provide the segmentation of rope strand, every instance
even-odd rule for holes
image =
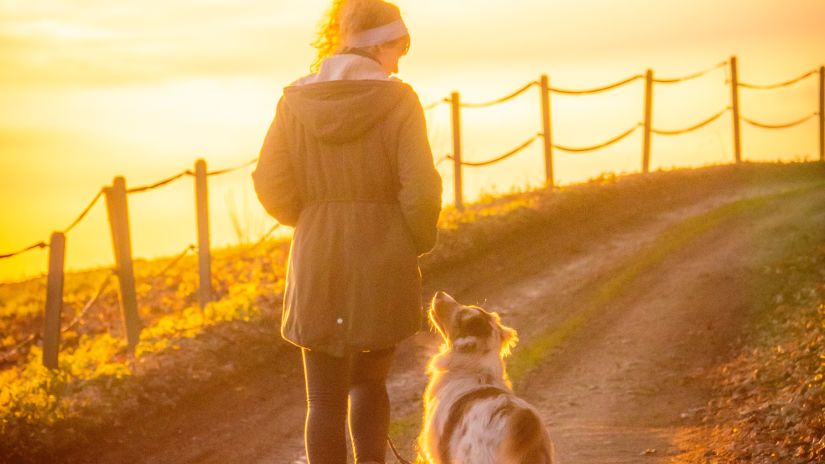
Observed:
[[[94,305],[105,290],[111,280],[112,277],[116,275],[116,270],[111,268],[111,272],[106,275],[106,277],[99,287],[95,294],[84,306],[80,312],[65,328],[61,329],[61,333],[65,333],[72,329],[85,317],[88,312]]]
[[[549,91],[561,94],[574,95],[592,94],[609,90],[619,87],[644,77],[644,76],[640,75],[635,75],[621,81],[605,86],[592,89],[580,90],[575,90],[563,89],[555,87],[550,87]]]
[[[247,252],[255,250],[257,248],[266,241],[267,238],[273,234],[281,225],[280,223],[277,223],[266,233],[251,247],[247,250]]]
[[[197,247],[194,244],[190,244],[174,259],[161,271],[151,277],[156,278],[163,276],[167,272],[185,257],[190,251],[194,251]]]
[[[569,152],[578,153],[593,151],[610,145],[616,143],[630,135],[640,127],[642,127],[642,123],[637,123],[635,126],[619,135],[601,144],[585,147],[577,148],[554,144],[553,147],[560,150]]]
[[[798,120],[792,122],[781,124],[771,124],[761,123],[745,117],[741,116],[742,120],[756,127],[767,129],[782,129],[792,127],[803,123],[819,115],[819,112],[814,112],[814,113]]]
[[[682,77],[665,79],[663,78],[654,78],[652,82],[658,83],[669,84],[682,82],[693,79],[701,77],[709,73],[725,66],[729,63],[727,60],[719,63],[709,68],[699,72]]]
[[[173,176],[150,185],[128,189],[126,193],[139,193],[158,188],[168,184],[184,176],[195,176],[195,173],[191,170],[186,170]],[[215,176],[239,170],[249,166],[257,162],[258,158],[257,157],[245,163],[234,167],[208,172],[206,176]]]
[[[191,171],[187,170],[168,178],[149,185],[127,189],[126,194],[136,193],[140,193],[152,190],[166,185],[186,175],[190,175]]]
[[[101,189],[92,200],[80,214],[62,233],[67,234],[79,223],[81,222],[104,193],[104,189]],[[0,255],[0,259],[6,259],[20,255],[34,249],[48,248],[50,244],[44,241],[40,241],[21,250],[13,253],[4,254]]]
[[[65,327],[60,330],[61,333],[65,333],[72,329],[83,319],[99,298],[116,272],[112,268],[99,287],[95,294],[84,306],[78,315]],[[23,348],[37,341],[41,336],[40,332],[34,332],[12,348],[0,358],[0,363],[4,363],[15,355]]]
[[[510,94],[495,100],[479,103],[467,103],[463,102],[459,105],[463,108],[480,108],[487,107],[502,103],[510,100],[520,95],[525,92],[533,86],[538,85],[538,81],[533,81],[529,83]]]
[[[63,234],[68,234],[70,230],[72,230],[88,213],[96,203],[100,197],[104,194],[104,189],[101,189],[94,198],[83,211],[75,220],[74,222],[63,231]]]
[[[4,259],[13,257],[24,253],[37,248],[46,248],[50,245],[43,241],[41,241],[16,252],[0,255],[0,259]]]
[[[714,121],[720,117],[732,108],[726,106],[726,108],[717,113],[709,118],[699,123],[689,127],[685,129],[675,130],[664,130],[652,128],[650,132],[661,135],[678,135],[693,131],[705,126],[709,124]]]
[[[451,155],[445,155],[438,159],[438,161],[434,163],[434,166],[437,167],[446,161],[451,160],[453,159]]]
[[[798,82],[810,76],[818,73],[818,70],[812,70],[802,75],[787,81],[782,82],[775,84],[761,85],[739,82],[739,87],[751,89],[764,90],[774,89],[782,87],[789,86]]]
[[[36,341],[40,336],[40,332],[34,332],[25,339],[16,345],[10,350],[6,353],[0,359],[0,364],[7,362],[11,358],[16,355],[19,350],[32,343]]]
[[[461,161],[460,165],[472,167],[481,167],[496,163],[512,156],[518,153],[528,147],[538,138],[543,136],[544,134],[538,133],[522,144],[510,151],[500,156],[490,160],[481,162],[469,162]],[[452,160],[456,159],[452,155],[448,155],[447,158]]]
[[[252,159],[245,163],[234,167],[220,170],[212,171],[207,173],[207,176],[215,176],[239,170],[254,164],[258,161],[258,157]],[[194,173],[190,174],[194,176]]]
[[[450,101],[447,97],[442,99],[434,102],[422,107],[424,111],[428,111],[433,109],[444,103],[448,103]]]

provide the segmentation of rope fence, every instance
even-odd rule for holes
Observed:
[[[100,189],[93,199],[87,206],[71,224],[70,226],[63,230],[63,234],[67,234],[78,224],[82,221],[91,210],[97,202],[104,194],[104,189]]]
[[[808,116],[792,122],[780,124],[773,124],[761,123],[745,117],[740,118],[747,123],[753,126],[766,129],[781,129],[793,127],[804,123],[818,116],[820,112],[814,112]]]
[[[445,98],[442,99],[437,101],[436,101],[422,107],[424,111],[429,111],[434,109],[444,103],[449,103],[449,99]]]
[[[181,252],[166,266],[160,271],[154,275],[149,278],[156,279],[164,275],[171,269],[177,265],[184,257],[192,251],[196,250],[197,248],[194,244],[190,244]]]
[[[84,320],[88,313],[98,300],[111,282],[112,278],[116,276],[116,269],[112,268],[106,275],[106,276],[99,286],[93,297],[89,300],[87,302],[81,310],[65,328],[61,329],[61,333],[65,333],[71,330],[79,324],[83,320]]]
[[[492,106],[500,104],[506,102],[515,98],[522,94],[539,83],[536,81],[532,81],[515,91],[503,97],[491,101],[476,103],[471,103],[461,102],[460,106],[463,108],[483,108]]]
[[[661,135],[679,135],[693,131],[703,127],[713,122],[719,118],[727,112],[731,110],[731,107],[727,107],[705,120],[694,125],[684,129],[674,130],[665,130],[652,128],[651,132]]]
[[[253,251],[256,249],[266,241],[276,230],[280,228],[281,224],[277,223],[272,227],[254,244],[246,251],[249,252]]]
[[[665,79],[661,78],[657,78],[653,79],[653,82],[661,84],[668,84],[679,83],[705,76],[706,75],[718,69],[723,68],[728,65],[729,61],[725,60],[711,67],[701,71],[682,77]]]
[[[454,160],[453,159],[452,155],[444,155],[436,161],[435,161],[434,165],[437,167],[441,165],[443,163],[450,160]]]
[[[541,138],[543,142],[547,187],[554,187],[553,164],[553,149],[570,153],[588,153],[618,143],[641,128],[643,132],[642,151],[642,172],[649,172],[651,145],[651,135],[679,135],[698,130],[717,120],[730,111],[732,115],[735,162],[741,162],[740,121],[765,129],[784,129],[802,124],[819,116],[820,162],[825,160],[825,65],[787,81],[772,84],[760,85],[739,82],[737,60],[736,56],[695,73],[675,78],[655,78],[652,70],[603,86],[587,89],[569,89],[549,85],[549,77],[545,75],[500,98],[482,102],[462,102],[459,92],[422,107],[426,112],[446,103],[450,103],[452,118],[453,152],[438,159],[436,166],[452,160],[455,179],[455,207],[463,209],[462,168],[490,166],[524,151]],[[16,252],[0,255],[0,259],[8,259],[35,249],[50,248],[43,335],[33,334],[12,350],[13,354],[26,345],[42,338],[44,347],[43,364],[56,369],[59,349],[59,334],[76,326],[96,303],[110,282],[112,275],[117,275],[119,297],[129,348],[134,351],[140,336],[141,322],[138,318],[127,203],[129,194],[141,193],[160,188],[187,176],[194,177],[197,215],[197,245],[191,243],[157,275],[165,274],[189,253],[197,251],[199,280],[198,299],[201,308],[212,300],[210,239],[208,215],[208,178],[240,170],[257,163],[257,157],[240,165],[209,172],[203,159],[196,160],[194,170],[188,169],[154,183],[127,189],[124,176],[115,177],[112,185],[103,187],[67,229],[53,233],[49,241],[40,241]],[[609,91],[637,81],[644,81],[644,119],[618,135],[595,145],[576,147],[553,143],[551,94],[586,95]],[[60,329],[60,315],[62,308],[66,235],[85,218],[101,197],[105,198],[115,255],[116,266],[101,284],[95,295],[66,327]],[[462,159],[461,128],[461,109],[466,108],[488,108],[507,102],[527,92],[534,87],[538,87],[542,114],[542,129],[517,147],[487,161],[466,161]],[[729,67],[731,98],[730,105],[701,122],[682,129],[654,129],[652,110],[653,104],[653,85],[658,84],[673,84],[699,78],[723,67]],[[800,119],[781,124],[767,124],[740,115],[738,89],[773,89],[791,85],[819,73],[819,110]],[[268,239],[281,225],[277,223],[248,250],[254,250]]]
[[[538,139],[542,137],[543,133],[538,133],[517,147],[506,153],[495,158],[481,162],[460,161],[462,166],[479,167],[490,165],[511,157],[525,149]],[[445,159],[456,160],[450,154]]]
[[[163,276],[191,252],[197,251],[199,280],[198,295],[199,304],[202,308],[213,299],[211,283],[211,255],[209,240],[207,178],[241,170],[257,162],[257,157],[240,165],[215,171],[207,171],[205,160],[196,160],[194,171],[188,169],[154,183],[127,189],[125,178],[121,176],[115,177],[113,183],[100,189],[92,200],[66,229],[54,232],[49,241],[41,241],[16,252],[0,255],[0,259],[9,259],[34,249],[49,248],[49,270],[47,279],[44,323],[42,333],[34,333],[16,345],[0,358],[0,362],[5,362],[27,346],[42,339],[43,347],[43,364],[50,368],[58,368],[60,334],[77,326],[86,316],[108,286],[112,275],[116,275],[119,286],[119,303],[123,317],[129,349],[133,352],[138,343],[142,326],[137,310],[137,298],[132,258],[131,235],[127,208],[128,196],[161,188],[186,176],[194,176],[197,215],[198,245],[190,244],[152,278]],[[116,263],[112,274],[108,275],[92,299],[87,302],[77,316],[61,329],[61,315],[63,308],[63,291],[66,239],[68,233],[84,219],[101,198],[105,198]],[[276,224],[260,241],[257,246],[269,237],[280,224]]]
[[[186,170],[168,178],[146,186],[131,188],[126,191],[130,194],[137,193],[141,193],[159,188],[169,184],[185,176],[193,176],[197,175],[191,170]],[[216,176],[232,172],[234,172],[247,167],[257,162],[257,157],[245,163],[234,167],[208,172],[206,176]]]
[[[196,176],[192,170],[186,170],[162,180],[145,186],[135,187],[127,189],[126,193],[131,194],[142,193],[165,186],[185,176]],[[74,221],[68,227],[61,232],[66,235],[85,218],[105,192],[105,188],[100,190]],[[0,254],[0,259],[5,259],[14,257],[35,249],[49,248],[49,243],[44,241],[40,241],[27,247],[15,252],[4,254]],[[206,176],[216,176],[239,170],[248,167],[257,162],[257,156],[256,158],[238,166],[220,170],[208,172]]]
[[[78,224],[82,221],[103,194],[103,189],[101,189],[93,199],[72,223],[67,228],[63,230],[63,234],[67,234]],[[6,259],[14,257],[35,249],[49,248],[49,243],[44,241],[40,241],[16,252],[0,255],[0,259]]]
[[[734,56],[728,59],[694,73],[672,78],[655,78],[652,69],[643,74],[637,74],[613,83],[589,89],[572,89],[549,85],[549,76],[543,74],[538,81],[531,81],[508,95],[491,101],[472,103],[462,102],[459,92],[453,92],[451,96],[425,106],[428,111],[445,102],[450,103],[452,108],[453,153],[439,159],[436,166],[448,160],[453,160],[455,205],[459,209],[463,208],[462,168],[488,166],[504,160],[529,147],[538,138],[544,138],[544,154],[546,179],[545,186],[554,187],[553,149],[570,153],[583,153],[595,151],[617,143],[628,137],[638,129],[642,129],[642,172],[649,173],[651,153],[651,135],[675,136],[688,133],[701,129],[718,120],[728,112],[732,112],[734,155],[734,162],[742,162],[740,120],[763,129],[783,129],[802,124],[819,115],[819,160],[825,161],[825,97],[825,67],[810,71],[792,79],[774,84],[758,85],[739,82],[737,58]],[[645,88],[644,102],[644,120],[607,141],[589,146],[575,147],[554,143],[553,138],[550,94],[557,94],[578,96],[604,92],[630,84],[643,79]],[[487,108],[503,103],[523,94],[537,84],[540,89],[540,98],[542,113],[542,131],[515,149],[486,161],[470,162],[462,159],[461,126],[461,108]],[[730,77],[724,81],[731,88],[731,102],[724,109],[697,123],[681,129],[663,129],[654,127],[652,114],[653,102],[653,86],[657,84],[669,85],[689,81],[708,75],[716,70],[728,68]],[[819,111],[798,120],[782,124],[769,124],[755,121],[740,115],[739,88],[760,89],[774,89],[794,84],[817,73],[820,77]]]
[[[208,172],[206,176],[215,176],[222,175],[228,173],[237,171],[250,166],[257,162],[258,158],[257,157],[250,160],[240,165],[233,167],[215,171]],[[190,175],[194,175],[194,173],[190,173]]]
[[[113,268],[106,276],[102,283],[100,284],[93,297],[85,303],[81,310],[66,327],[60,328],[60,333],[64,334],[76,327],[85,317],[103,293],[113,278],[116,274]],[[22,349],[41,339],[41,332],[35,332],[30,334],[23,340],[17,344],[4,354],[0,359],[0,364],[5,363],[16,355]]]
[[[760,85],[745,83],[738,83],[739,87],[751,89],[764,90],[768,90],[780,88],[789,86],[801,81],[809,77],[818,73],[818,70],[812,70],[808,72],[797,77],[783,82],[772,84],[764,85]]]
[[[39,249],[46,248],[49,246],[46,242],[41,241],[15,252],[0,255],[0,259],[5,259],[14,257],[35,249]]]
[[[636,125],[616,136],[602,143],[585,147],[573,147],[555,144],[552,146],[555,148],[564,151],[574,153],[583,153],[597,150],[619,142],[630,135],[644,125],[641,123],[637,123]]]
[[[127,194],[141,193],[159,188],[169,184],[181,178],[186,175],[191,175],[192,171],[187,170],[168,178],[152,184],[135,188],[131,188],[126,191]]]
[[[0,358],[0,364],[4,364],[11,359],[22,349],[30,345],[39,339],[41,334],[39,332],[35,332],[30,334],[23,340],[13,347]]]
[[[643,75],[635,75],[633,76],[615,83],[600,87],[582,90],[574,90],[551,87],[548,90],[555,93],[569,95],[583,95],[599,93],[617,88],[635,81],[644,77]]]

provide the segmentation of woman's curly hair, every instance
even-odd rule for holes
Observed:
[[[348,35],[387,24],[401,18],[400,9],[395,5],[382,0],[333,0],[331,6],[320,20],[316,39],[311,45],[318,50],[316,58],[310,67],[313,72],[318,71],[323,60],[337,52]]]

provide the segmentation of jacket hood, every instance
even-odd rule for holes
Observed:
[[[387,80],[334,80],[287,87],[284,91],[285,104],[305,128],[320,139],[329,143],[341,143],[358,138],[374,126],[399,104],[409,90],[409,86],[399,81]]]

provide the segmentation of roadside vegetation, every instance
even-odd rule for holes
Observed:
[[[696,449],[691,463],[766,463],[809,464],[825,462],[825,232],[820,233],[818,249],[812,254],[797,255],[762,269],[763,275],[776,283],[772,287],[762,289],[765,303],[758,318],[746,337],[739,341],[738,353],[730,360],[722,364],[711,374],[717,393],[709,404],[703,419],[706,426],[688,446]]]

